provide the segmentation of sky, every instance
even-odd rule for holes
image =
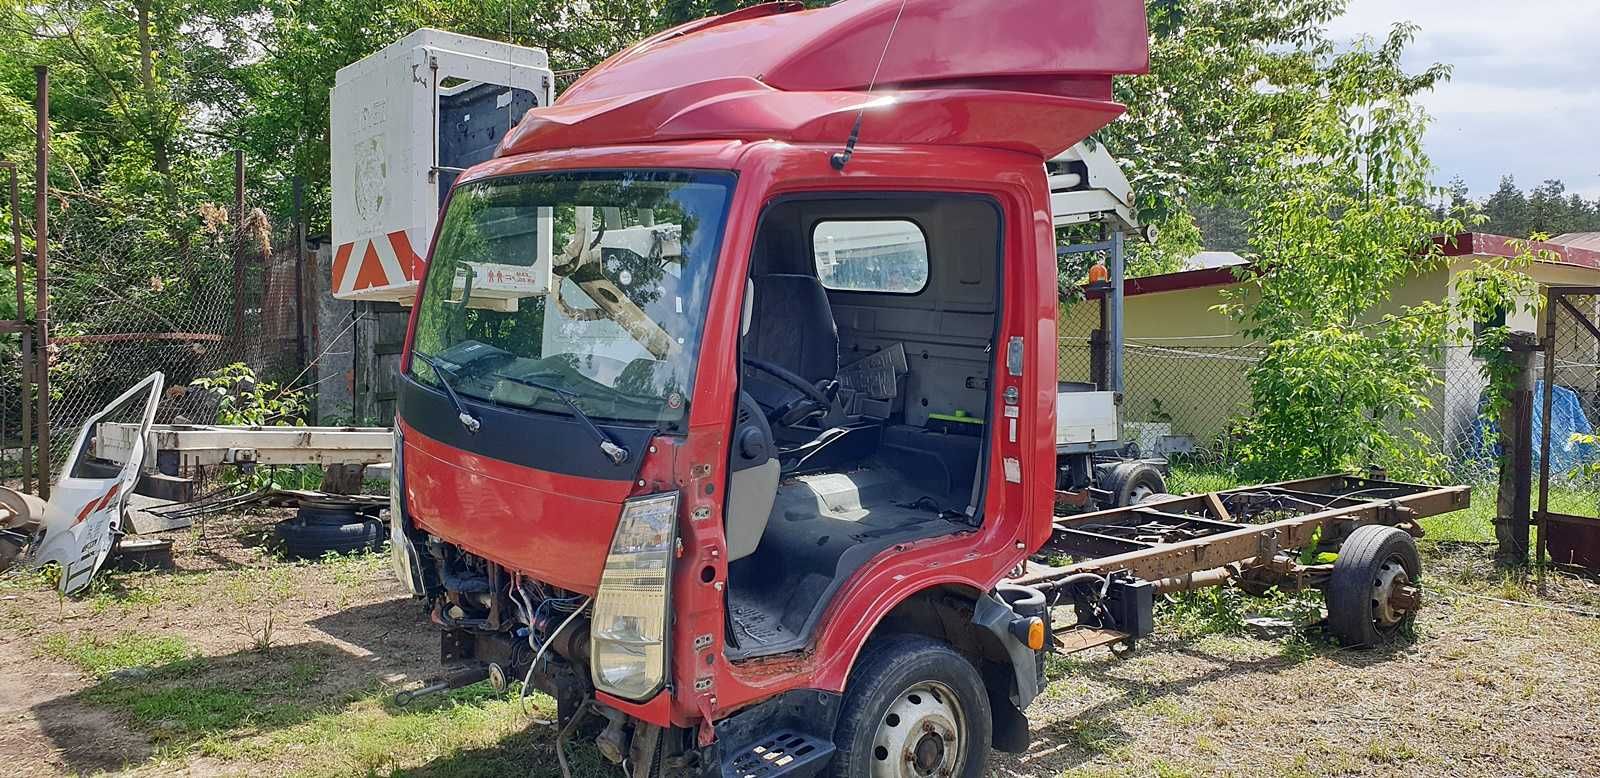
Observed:
[[[1454,66],[1451,79],[1420,100],[1434,119],[1424,142],[1442,184],[1459,174],[1477,200],[1493,193],[1502,174],[1513,174],[1520,188],[1529,190],[1547,178],[1557,178],[1590,200],[1600,196],[1600,0],[1351,0],[1347,13],[1330,26],[1334,37],[1348,39],[1364,34],[1381,38],[1395,21],[1408,20],[1422,27],[1407,54],[1407,67],[1416,72],[1437,61]]]

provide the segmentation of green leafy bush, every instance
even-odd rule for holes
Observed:
[[[229,425],[268,426],[304,426],[304,415],[310,410],[303,390],[259,379],[250,367],[242,363],[233,363],[191,382],[192,386],[213,393],[218,400],[217,423]]]

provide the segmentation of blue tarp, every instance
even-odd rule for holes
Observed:
[[[1557,385],[1553,389],[1551,400],[1551,445],[1552,475],[1569,473],[1580,466],[1600,463],[1600,445],[1573,442],[1573,436],[1594,434],[1595,428],[1584,412],[1579,395],[1568,387]],[[1479,457],[1486,460],[1497,460],[1501,452],[1498,442],[1498,425],[1484,419],[1481,412],[1475,424],[1479,442],[1495,441],[1492,445],[1479,444]],[[1537,467],[1543,431],[1543,381],[1537,381],[1534,389],[1532,415],[1533,437],[1533,459]],[[1480,398],[1480,411],[1487,405],[1486,398]]]

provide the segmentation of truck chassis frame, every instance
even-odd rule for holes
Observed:
[[[1074,604],[1080,618],[1052,626],[1053,648],[1066,654],[1112,643],[1127,646],[1150,631],[1149,603],[1154,594],[1222,585],[1236,580],[1247,593],[1261,594],[1274,587],[1286,591],[1326,587],[1333,565],[1301,562],[1301,549],[1333,553],[1356,528],[1373,523],[1401,528],[1416,538],[1423,535],[1418,519],[1468,507],[1471,489],[1461,486],[1439,487],[1390,481],[1375,473],[1372,477],[1330,475],[1186,496],[1153,499],[1140,504],[1054,518],[1052,537],[1006,584],[1037,589],[1054,605]],[[1395,590],[1396,604],[1413,611],[1420,600],[1420,589],[1409,585]]]

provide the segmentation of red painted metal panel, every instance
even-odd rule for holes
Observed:
[[[1110,76],[1147,72],[1149,63],[1144,3],[1137,0],[853,0],[809,11],[704,20],[658,34],[612,57],[577,80],[557,102],[564,105],[678,88],[694,83],[735,77],[752,78],[784,91],[858,91],[873,83],[913,89],[923,85],[987,87],[1109,99]]]
[[[592,595],[596,590],[623,502],[629,496],[630,483],[566,476],[527,468],[442,445],[396,419],[404,434],[404,482],[410,516],[421,528],[510,569],[563,588]]]
[[[796,142],[844,141],[863,107],[862,143],[996,146],[1050,157],[1079,141],[1123,111],[1111,98],[1111,76],[1143,72],[1149,67],[1143,2],[1126,0],[972,2],[960,0],[857,0],[810,11],[781,14],[775,7],[687,25],[646,40],[588,71],[552,106],[533,109],[501,143],[501,157],[547,149],[699,138],[780,139]]]

